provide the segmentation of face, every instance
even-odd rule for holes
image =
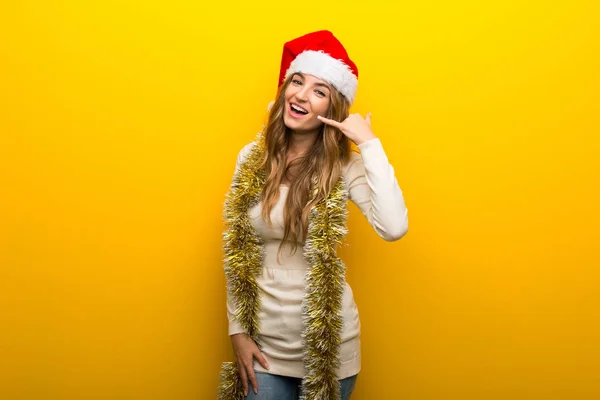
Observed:
[[[284,123],[287,127],[296,132],[312,132],[319,129],[323,123],[317,119],[318,115],[325,116],[329,107],[331,92],[331,86],[325,81],[314,76],[307,74],[295,73],[284,94],[285,102]]]

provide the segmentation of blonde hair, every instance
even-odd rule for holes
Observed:
[[[262,217],[272,226],[270,214],[279,197],[279,187],[292,166],[299,165],[298,172],[292,180],[284,207],[284,236],[278,250],[278,259],[284,243],[291,243],[292,253],[296,252],[300,237],[306,238],[310,211],[313,205],[326,198],[341,175],[343,165],[350,159],[350,140],[336,128],[323,124],[313,145],[307,153],[288,164],[287,154],[291,131],[285,126],[283,118],[285,110],[285,92],[293,77],[291,74],[284,82],[279,90],[274,104],[270,111],[264,131],[265,151],[262,167],[266,173],[266,180],[262,193]],[[330,97],[330,103],[326,117],[341,122],[348,117],[350,104],[340,92],[332,87]],[[316,196],[312,196],[313,177],[317,177],[318,189]]]

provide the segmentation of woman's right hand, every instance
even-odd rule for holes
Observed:
[[[252,384],[255,393],[258,393],[258,385],[254,371],[253,360],[255,357],[261,365],[266,369],[269,369],[270,367],[264,356],[260,351],[254,340],[244,333],[230,335],[234,350],[237,356],[236,362],[238,366],[244,389],[245,397],[248,393],[248,378]]]

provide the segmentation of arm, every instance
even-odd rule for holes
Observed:
[[[239,322],[234,319],[235,312],[237,308],[231,295],[227,289],[227,313],[229,324],[229,335],[231,336],[240,333],[245,333],[245,331],[239,323]],[[253,142],[243,147],[238,154],[235,167],[234,176],[238,171],[245,159],[249,154],[252,148]]]
[[[373,138],[358,145],[361,155],[353,153],[345,174],[347,187],[349,192],[349,199],[354,202],[380,237],[387,241],[394,241],[399,239],[407,233],[408,227],[408,213],[402,193],[394,173],[394,169],[388,160],[379,138]]]
[[[248,396],[248,383],[250,382],[256,394],[258,391],[258,384],[254,370],[254,357],[266,369],[270,368],[268,363],[256,344],[252,338],[247,335],[239,322],[235,320],[235,315],[237,308],[228,286],[227,289],[227,312],[229,324],[229,335],[237,358],[236,362],[241,380],[243,385],[244,395]],[[234,174],[237,174],[240,167],[252,148],[252,143],[243,148],[238,155]]]

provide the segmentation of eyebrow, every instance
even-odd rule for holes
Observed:
[[[318,82],[320,83],[315,83],[316,86],[321,86],[327,88],[329,90],[331,90],[330,86],[328,84],[322,83]],[[296,72],[295,75],[299,75],[300,77],[305,78],[303,74],[299,72]]]

